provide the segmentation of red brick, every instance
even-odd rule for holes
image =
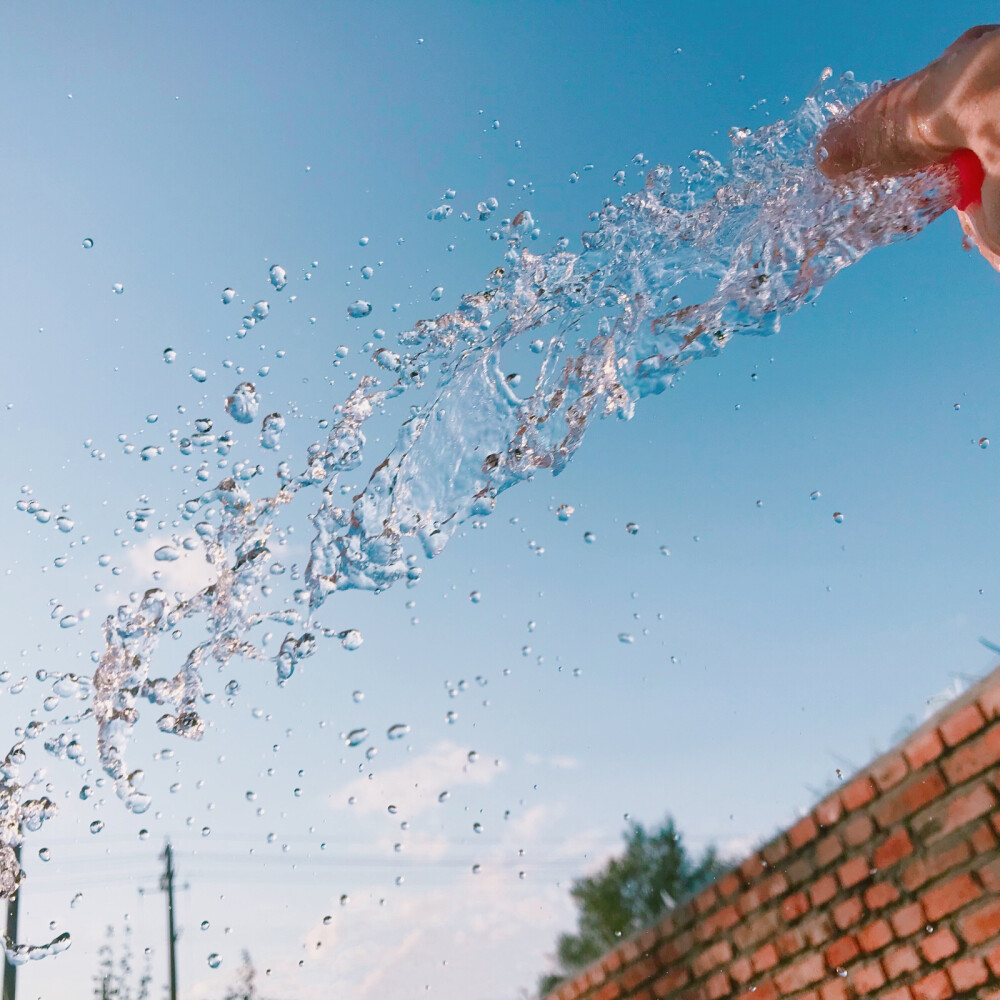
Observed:
[[[740,921],[740,916],[735,906],[730,904],[712,914],[696,925],[695,933],[700,941],[707,941],[717,933],[728,929]]]
[[[902,750],[913,769],[917,770],[940,756],[944,748],[939,734],[934,728],[912,739]]]
[[[833,926],[829,915],[825,913],[818,913],[806,919],[799,927],[809,945],[814,948],[828,941],[833,936]]]
[[[627,940],[618,949],[626,963],[632,962],[638,959],[640,954],[640,950],[635,940]]]
[[[996,795],[984,784],[977,784],[968,791],[952,797],[945,803],[936,803],[913,821],[914,831],[927,843],[932,843],[991,811],[997,803]]]
[[[744,881],[748,884],[760,876],[767,869],[762,858],[759,853],[755,853],[744,860],[741,864],[739,869]]]
[[[885,993],[880,993],[879,1000],[913,1000],[913,996],[908,986],[903,986]]]
[[[659,998],[666,998],[686,985],[690,979],[689,973],[685,968],[681,967],[672,970],[654,982],[652,989],[655,996]]]
[[[716,884],[719,895],[724,898],[728,898],[737,892],[741,887],[740,879],[735,873],[732,872],[722,877]]]
[[[939,849],[915,860],[907,866],[901,874],[900,881],[905,889],[913,891],[928,881],[961,864],[971,857],[971,849],[967,843],[959,842],[943,850]]]
[[[838,880],[843,888],[851,888],[870,876],[870,867],[867,859],[859,856],[851,859],[840,866],[837,871]]]
[[[994,976],[1000,978],[1000,944],[988,951],[985,957],[986,961]]]
[[[862,903],[860,897],[854,896],[837,905],[833,911],[833,915],[834,921],[839,928],[843,930],[857,922],[861,918],[863,911]]]
[[[794,861],[786,868],[785,873],[790,885],[798,885],[812,879],[814,872],[814,867],[808,859],[804,857],[800,857]]]
[[[964,941],[970,945],[978,944],[1000,934],[1000,900],[993,900],[974,911],[961,917],[958,923],[958,929]]]
[[[833,826],[840,818],[843,812],[843,807],[838,794],[832,794],[815,807],[813,814],[820,828]]]
[[[778,961],[778,956],[776,948],[774,944],[770,942],[757,950],[753,955],[751,959],[752,965],[756,972],[760,973],[776,965]]]
[[[636,940],[640,950],[645,953],[650,952],[659,939],[659,935],[655,929],[649,929],[639,935]]]
[[[851,819],[843,826],[842,833],[844,841],[851,847],[856,847],[870,840],[874,833],[874,824],[871,818],[864,813]]]
[[[909,770],[906,762],[901,753],[893,753],[877,761],[872,770],[872,776],[879,791],[883,793],[896,785],[905,777]]]
[[[988,891],[993,892],[1000,892],[1000,858],[997,859],[981,866],[978,871],[979,877]]]
[[[778,994],[777,988],[773,980],[767,980],[756,985],[752,992],[749,991],[739,995],[738,1000],[777,1000]]]
[[[777,936],[775,940],[775,944],[780,957],[783,959],[790,957],[803,949],[806,945],[806,940],[803,934],[798,929],[791,929]]]
[[[998,842],[997,838],[990,824],[984,821],[976,827],[970,837],[969,842],[976,854],[980,854],[985,853],[994,849]]]
[[[908,945],[903,945],[890,950],[882,958],[882,963],[889,979],[893,979],[907,972],[913,971],[920,967],[921,959],[914,948]]]
[[[978,701],[980,708],[988,721],[999,716],[1000,716],[1000,683],[994,683],[985,689],[980,695]]]
[[[864,951],[871,953],[880,950],[892,940],[893,934],[890,925],[884,920],[877,920],[863,928],[857,935],[858,941]]]
[[[891,915],[890,920],[897,937],[904,938],[914,934],[926,925],[927,920],[920,902],[915,902],[902,908]]]
[[[781,923],[780,916],[775,909],[752,917],[742,924],[734,928],[732,932],[733,940],[741,950],[745,950],[754,945],[772,936],[778,929]]]
[[[730,977],[736,982],[742,985],[754,977],[754,971],[750,959],[746,957],[740,957],[733,961],[728,970]]]
[[[820,988],[820,993],[823,1000],[848,1000],[849,996],[849,991],[847,985],[843,979],[835,978],[824,983]]]
[[[828,947],[825,952],[825,960],[830,968],[835,968],[845,966],[861,952],[858,943],[852,935],[845,935]]]
[[[761,853],[767,865],[773,868],[788,855],[790,850],[788,842],[785,836],[781,835],[776,838],[762,848]]]
[[[899,822],[940,796],[945,790],[946,786],[940,771],[934,770],[919,772],[903,784],[878,800],[871,809],[876,821],[882,829],[888,829],[896,826]]]
[[[801,959],[788,968],[782,971],[775,977],[779,990],[783,995],[800,991],[824,978],[826,972],[821,955],[813,953]]]
[[[614,1000],[621,995],[621,989],[619,985],[616,981],[610,981],[598,989],[594,996],[594,1000]]]
[[[708,1000],[721,1000],[721,998],[729,995],[732,991],[731,983],[724,972],[718,972],[711,977],[705,985],[705,990]]]
[[[871,910],[878,910],[896,901],[899,897],[899,890],[890,882],[883,882],[873,885],[864,891],[864,901],[867,908]]]
[[[900,828],[892,833],[874,852],[872,866],[879,870],[886,869],[913,852],[913,845],[905,829]]]
[[[793,849],[798,850],[818,835],[818,827],[813,817],[810,815],[804,817],[795,824],[787,833],[789,843]]]
[[[953,993],[951,984],[945,972],[940,969],[923,978],[910,986],[915,1000],[947,1000]]]
[[[611,974],[621,968],[622,962],[621,955],[616,951],[612,951],[605,955],[601,962],[602,969]]]
[[[994,726],[984,734],[960,747],[947,759],[942,764],[942,769],[951,785],[958,785],[1000,761],[1000,726]]]
[[[985,724],[985,719],[977,704],[972,703],[965,706],[941,722],[938,727],[940,733],[946,745],[953,747],[962,742]]]
[[[982,957],[964,957],[951,964],[948,968],[948,974],[956,990],[962,992],[970,990],[975,987],[983,984],[990,976]]]
[[[851,970],[851,982],[856,992],[861,995],[873,992],[879,989],[886,981],[884,973],[879,962],[875,960]]]
[[[843,852],[843,847],[839,839],[836,834],[832,833],[820,841],[816,846],[815,854],[817,867],[822,868],[836,860]]]
[[[919,946],[921,951],[928,962],[935,964],[952,955],[958,950],[959,944],[953,933],[948,928],[942,928],[924,939]]]
[[[809,895],[813,906],[816,907],[822,906],[836,895],[838,888],[836,881],[832,875],[826,875],[819,879],[809,890]]]
[[[581,975],[580,979],[585,981],[587,986],[596,986],[601,984],[607,979],[607,975],[603,967],[599,963],[591,966],[589,970]]]
[[[784,899],[781,904],[781,913],[785,920],[791,922],[797,920],[808,912],[810,908],[809,900],[805,893],[800,892],[789,896]]]
[[[694,897],[693,902],[694,909],[699,915],[703,916],[712,910],[718,901],[718,896],[717,891],[714,885],[710,885],[696,896]]]
[[[728,962],[732,959],[733,951],[732,946],[728,940],[721,940],[696,956],[692,961],[690,966],[694,975],[699,978],[703,976],[720,965]]]
[[[875,789],[871,780],[867,777],[859,777],[850,782],[841,792],[841,800],[846,811],[852,811],[865,805],[875,798]]]
[[[740,896],[737,904],[740,912],[744,915],[750,914],[776,897],[781,895],[787,885],[784,880],[784,876],[780,874],[759,882]],[[780,879],[780,884],[776,881]]]
[[[695,943],[692,932],[684,932],[666,941],[660,948],[657,954],[659,961],[664,965],[672,964],[688,953]]]
[[[954,877],[945,883],[928,891],[921,899],[928,920],[932,922],[958,909],[982,895],[981,891],[969,874],[965,873]]]
[[[647,958],[633,963],[625,970],[622,981],[627,990],[630,994],[641,984],[653,978],[659,970],[655,962]]]

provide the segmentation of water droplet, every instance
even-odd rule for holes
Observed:
[[[266,319],[269,314],[269,303],[265,300],[260,300],[255,302],[252,310],[252,314],[251,318],[255,320],[261,320]]]
[[[363,278],[367,280],[371,279],[374,273],[374,269],[369,265],[366,265],[361,268],[361,273]]]
[[[124,287],[122,283],[117,282],[112,285],[112,288],[115,294],[121,295],[124,291]]]
[[[233,302],[236,297],[236,291],[231,287],[225,287],[221,294],[221,299],[223,304],[227,305]]]
[[[165,363],[172,364],[176,360],[177,354],[173,348],[167,347],[163,352],[163,359]]]
[[[287,283],[287,277],[285,269],[279,265],[276,264],[271,266],[269,273],[269,280],[273,287],[279,291],[283,290]]]
[[[190,370],[190,375],[196,382],[203,383],[207,380],[207,374],[204,369],[197,367],[192,367]]]
[[[450,797],[450,792],[446,790],[439,793],[438,798],[438,803],[443,803],[447,801]]]
[[[175,561],[180,558],[181,553],[179,549],[171,545],[163,545],[155,550],[154,555],[154,559],[159,562],[170,562]]]
[[[573,506],[566,504],[562,504],[557,509],[556,513],[559,520],[564,522],[569,520],[570,517],[574,514],[575,510]]]
[[[359,745],[369,736],[369,731],[365,728],[358,728],[347,733],[345,740],[346,744],[350,747],[354,747]]]
[[[988,437],[981,437],[978,441],[978,445],[981,449],[985,449],[989,447],[990,442]]]
[[[222,963],[222,960],[218,953],[214,952],[208,955],[207,962],[210,968],[215,969],[219,968]]]
[[[63,533],[68,533],[72,531],[74,527],[74,523],[72,519],[65,515],[61,515],[56,518],[56,525],[59,531]]]
[[[483,833],[483,827],[481,823],[477,821],[473,823],[472,828],[474,833],[479,834]]]
[[[634,636],[629,633],[623,632],[618,634],[618,639],[620,643],[626,644],[630,644],[634,643]]]
[[[838,510],[833,513],[833,518],[836,523],[843,523],[844,519],[844,514]]]
[[[450,216],[453,210],[452,206],[443,204],[432,209],[427,212],[427,218],[432,221],[442,221]]]
[[[438,301],[443,297],[444,290],[443,286],[437,286],[432,289],[430,296],[431,301]]]
[[[91,822],[89,827],[91,834],[96,834],[100,833],[104,829],[104,825],[103,821],[99,820],[95,820]]]
[[[206,919],[201,922],[200,927],[201,930],[204,931],[208,930],[210,926],[210,922]]]
[[[809,498],[814,501],[818,500],[822,495],[820,491],[814,491],[810,493]]]
[[[636,535],[639,530],[639,526],[637,523],[629,521],[626,525],[626,531],[631,535]]]
[[[387,731],[387,737],[391,740],[398,740],[403,738],[410,733],[410,726],[407,724],[399,723],[391,726]]]
[[[372,311],[372,305],[366,301],[358,299],[348,305],[347,312],[349,317],[357,319],[367,317]]]
[[[84,249],[89,249],[93,248],[94,244],[94,240],[88,237],[82,241],[82,245]]]
[[[596,540],[596,535],[590,531],[586,531],[583,536],[585,543],[589,544],[593,544]]]
[[[38,854],[39,858],[44,862],[48,862],[51,858],[51,854],[50,850],[46,847],[39,848]]]
[[[478,590],[474,590],[469,593],[469,598],[472,603],[480,603],[481,599],[481,594]]]
[[[342,647],[350,651],[358,649],[362,644],[364,640],[361,632],[355,629],[348,629],[338,633],[338,639],[340,640]]]
[[[254,383],[246,381],[237,385],[232,395],[225,400],[225,408],[228,414],[239,423],[248,424],[255,420],[260,406],[260,396],[256,389]]]
[[[670,551],[668,547],[662,544],[659,549],[661,555],[666,556],[670,556]]]

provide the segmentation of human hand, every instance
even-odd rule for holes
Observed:
[[[880,90],[864,100],[843,119],[830,124],[819,141],[816,165],[825,176],[835,178],[861,170],[875,177],[905,173],[941,162],[957,150],[967,148],[976,153],[985,172],[980,201],[957,211],[964,232],[996,270],[1000,270],[1000,25],[983,25],[968,30],[927,67]]]

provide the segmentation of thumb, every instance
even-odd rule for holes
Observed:
[[[921,135],[917,105],[917,93],[924,77],[922,71],[877,91],[863,101],[844,118],[831,123],[819,140],[817,151],[817,166],[825,176],[835,178],[857,170],[864,170],[874,176],[901,174],[939,161],[948,150],[930,144]]]

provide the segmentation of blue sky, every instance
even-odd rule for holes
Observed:
[[[155,886],[163,840],[172,838],[182,881],[180,964],[184,1000],[221,996],[247,946],[275,998],[379,995],[504,998],[534,984],[558,931],[572,925],[567,886],[615,848],[626,814],[651,824],[671,812],[692,845],[742,850],[789,820],[841,772],[862,764],[938,693],[995,665],[979,637],[998,639],[998,276],[961,246],[957,221],[945,217],[910,243],[870,254],[769,339],[745,338],[689,370],[673,390],[641,403],[632,422],[599,422],[566,472],[509,491],[484,530],[463,529],[414,590],[338,595],[328,616],[366,636],[354,653],[330,642],[280,691],[269,674],[246,665],[210,679],[209,733],[197,746],[170,739],[144,713],[137,750],[155,811],[133,818],[97,780],[92,728],[79,727],[88,763],[68,766],[32,746],[32,767],[45,767],[62,814],[27,842],[21,937],[36,942],[70,929],[71,951],[22,971],[24,996],[86,995],[106,923],[125,921],[163,981],[163,899],[137,893]],[[458,218],[486,197],[533,212],[547,242],[580,234],[624,167],[629,191],[642,183],[632,155],[677,165],[697,146],[723,155],[730,125],[759,125],[800,101],[826,65],[869,79],[901,76],[925,63],[969,25],[998,19],[995,3],[959,3],[921,19],[903,4],[756,7],[711,1],[697,5],[564,3],[19,5],[0,11],[0,77],[4,90],[0,216],[5,364],[0,379],[5,541],[0,720],[12,741],[48,691],[37,670],[87,672],[104,615],[149,581],[159,532],[134,533],[125,512],[145,504],[167,519],[193,480],[169,445],[169,431],[204,415],[224,426],[223,400],[239,379],[225,361],[256,373],[266,406],[289,416],[289,447],[305,447],[318,419],[345,396],[373,326],[394,334],[478,287],[500,257],[484,226]],[[53,513],[68,504],[76,527],[67,535],[15,508],[24,484]],[[243,342],[232,337],[247,303],[271,300],[269,320]],[[173,565],[165,582],[184,591],[200,579],[192,558]],[[59,630],[52,607],[89,612],[79,629]],[[302,561],[309,526],[303,510],[287,562]],[[348,320],[345,305],[360,295],[375,306],[369,321]],[[457,211],[443,223],[426,219],[450,187]],[[278,296],[266,281],[271,263],[288,269],[289,286]],[[378,426],[383,451],[403,416],[391,412]],[[373,735],[353,750],[338,735],[362,725]],[[221,689],[232,673],[242,689],[230,707]],[[386,741],[387,727],[410,724],[406,740]],[[160,459],[139,461],[147,444],[166,446]]]

